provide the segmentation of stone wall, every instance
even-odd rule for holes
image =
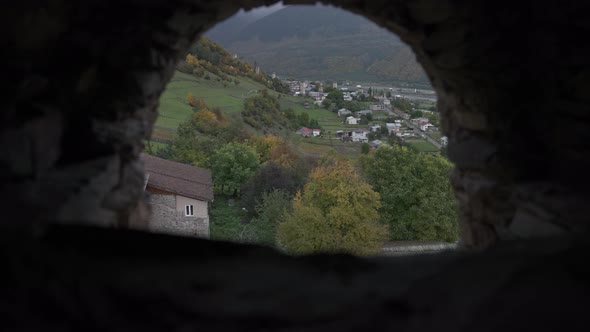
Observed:
[[[590,49],[584,39],[576,39],[572,36],[586,35],[590,28],[583,13],[590,12],[590,3],[575,1],[552,2],[541,6],[533,0],[507,4],[490,2],[422,0],[410,1],[387,1],[330,0],[325,2],[362,14],[396,34],[412,47],[438,95],[438,107],[442,114],[442,130],[449,139],[448,153],[455,166],[452,182],[459,201],[463,246],[481,249],[505,240],[588,230],[590,190],[579,179],[590,166],[588,143],[590,98],[586,97],[590,79]],[[20,219],[21,211],[28,211],[28,221],[36,223],[53,222],[90,224],[111,227],[127,227],[145,214],[142,202],[143,169],[138,157],[157,117],[158,98],[174,72],[176,61],[181,58],[198,34],[242,8],[273,4],[267,0],[207,1],[126,0],[115,10],[106,1],[90,0],[79,2],[54,2],[50,4],[19,2],[3,11],[7,34],[4,38],[8,57],[0,66],[4,79],[11,84],[4,92],[0,134],[0,173],[4,184],[0,189],[0,207],[7,222]],[[285,3],[316,3],[311,0],[292,0]]]
[[[581,237],[575,240],[568,236],[545,241],[531,240],[504,243],[483,252],[463,251],[442,254],[365,259],[344,255],[319,255],[304,257],[286,257],[269,248],[121,230],[66,226],[3,230],[0,234],[0,252],[3,289],[0,298],[0,317],[3,331],[206,331],[227,332],[231,331],[364,332],[398,331],[411,332],[451,331],[455,332],[506,331],[586,331],[588,322],[587,304],[590,299],[590,245]]]
[[[3,214],[0,247],[3,266],[3,295],[0,300],[3,331],[55,330],[74,331],[94,329],[128,331],[197,330],[234,331],[252,330],[301,331],[424,331],[573,330],[587,325],[589,237],[590,191],[584,178],[590,168],[590,46],[588,42],[590,3],[577,0],[554,1],[336,0],[323,1],[364,15],[396,34],[413,48],[438,94],[443,133],[449,137],[449,155],[456,166],[452,180],[461,208],[462,243],[467,247],[488,250],[368,261],[346,256],[285,257],[269,249],[89,227],[128,227],[130,222],[146,214],[143,207],[143,169],[138,157],[157,117],[158,100],[176,65],[197,35],[240,9],[275,3],[267,0],[206,1],[132,0],[48,1],[19,0],[2,7],[3,55],[0,70],[6,85],[2,90],[0,124],[0,208]],[[71,226],[47,232],[50,223],[87,225],[78,229]],[[316,3],[289,0],[285,3]]]
[[[185,216],[184,211],[177,211],[176,195],[155,194],[151,194],[148,203],[151,209],[151,214],[148,229],[154,232],[174,235],[191,236],[209,238],[209,218],[200,216]]]

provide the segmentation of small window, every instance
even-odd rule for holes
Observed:
[[[188,216],[194,216],[194,214],[193,205],[186,205],[185,208],[185,215]]]

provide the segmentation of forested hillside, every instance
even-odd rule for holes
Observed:
[[[349,80],[372,82],[408,82],[428,85],[428,80],[424,72],[416,60],[412,51],[394,35],[365,18],[337,8],[326,6],[311,6],[291,5],[257,20],[244,20],[247,13],[228,19],[205,34],[239,56],[252,61],[257,61],[267,72],[275,72],[285,77],[312,79],[326,79]],[[236,28],[241,25],[241,29]]]

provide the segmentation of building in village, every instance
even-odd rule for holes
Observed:
[[[400,132],[401,130],[401,123],[396,122],[394,123],[386,123],[386,127],[388,132],[390,135],[394,135]]]
[[[381,129],[381,125],[371,125],[369,129],[370,129],[371,132],[379,132]]]
[[[365,115],[365,116],[370,114],[371,116],[373,112],[370,110],[361,110],[357,112],[356,111],[357,116]]]
[[[347,117],[345,121],[347,123],[345,124],[352,125],[357,125],[359,121],[360,120],[352,116],[348,116],[350,117]]]
[[[351,138],[353,142],[368,142],[368,136],[369,130],[367,129],[362,128],[358,128],[351,131]]]
[[[151,209],[151,214],[148,224],[148,230],[155,232],[198,237],[209,238],[209,216],[208,211],[209,203],[213,201],[213,183],[211,174],[209,170],[175,162],[144,154],[140,156],[144,164],[145,175],[144,190],[149,193],[148,203]]]
[[[347,115],[351,115],[352,113],[351,111],[344,108],[337,110],[337,113],[339,117]]]
[[[302,127],[296,131],[296,133],[304,137],[310,137],[314,134],[313,133],[312,129],[306,127]]]
[[[386,105],[379,103],[374,103],[368,106],[371,111],[384,111],[388,109],[386,106]]]
[[[430,127],[434,127],[433,126],[430,122],[421,122],[420,125],[420,130],[423,131],[428,131]]]
[[[371,148],[377,148],[383,144],[384,143],[380,140],[376,140],[372,141],[368,143]]]

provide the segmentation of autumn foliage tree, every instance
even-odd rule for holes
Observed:
[[[186,100],[188,104],[192,107],[195,107],[197,104],[197,99],[190,91],[187,95]]]
[[[279,225],[277,233],[278,245],[290,253],[299,254],[307,254],[317,252],[342,252],[360,255],[368,255],[377,253],[388,236],[387,227],[378,222],[379,217],[380,197],[358,174],[349,161],[336,161],[332,163],[317,167],[311,172],[310,177],[302,192],[298,192],[293,202],[293,212],[286,215],[284,222]]]

